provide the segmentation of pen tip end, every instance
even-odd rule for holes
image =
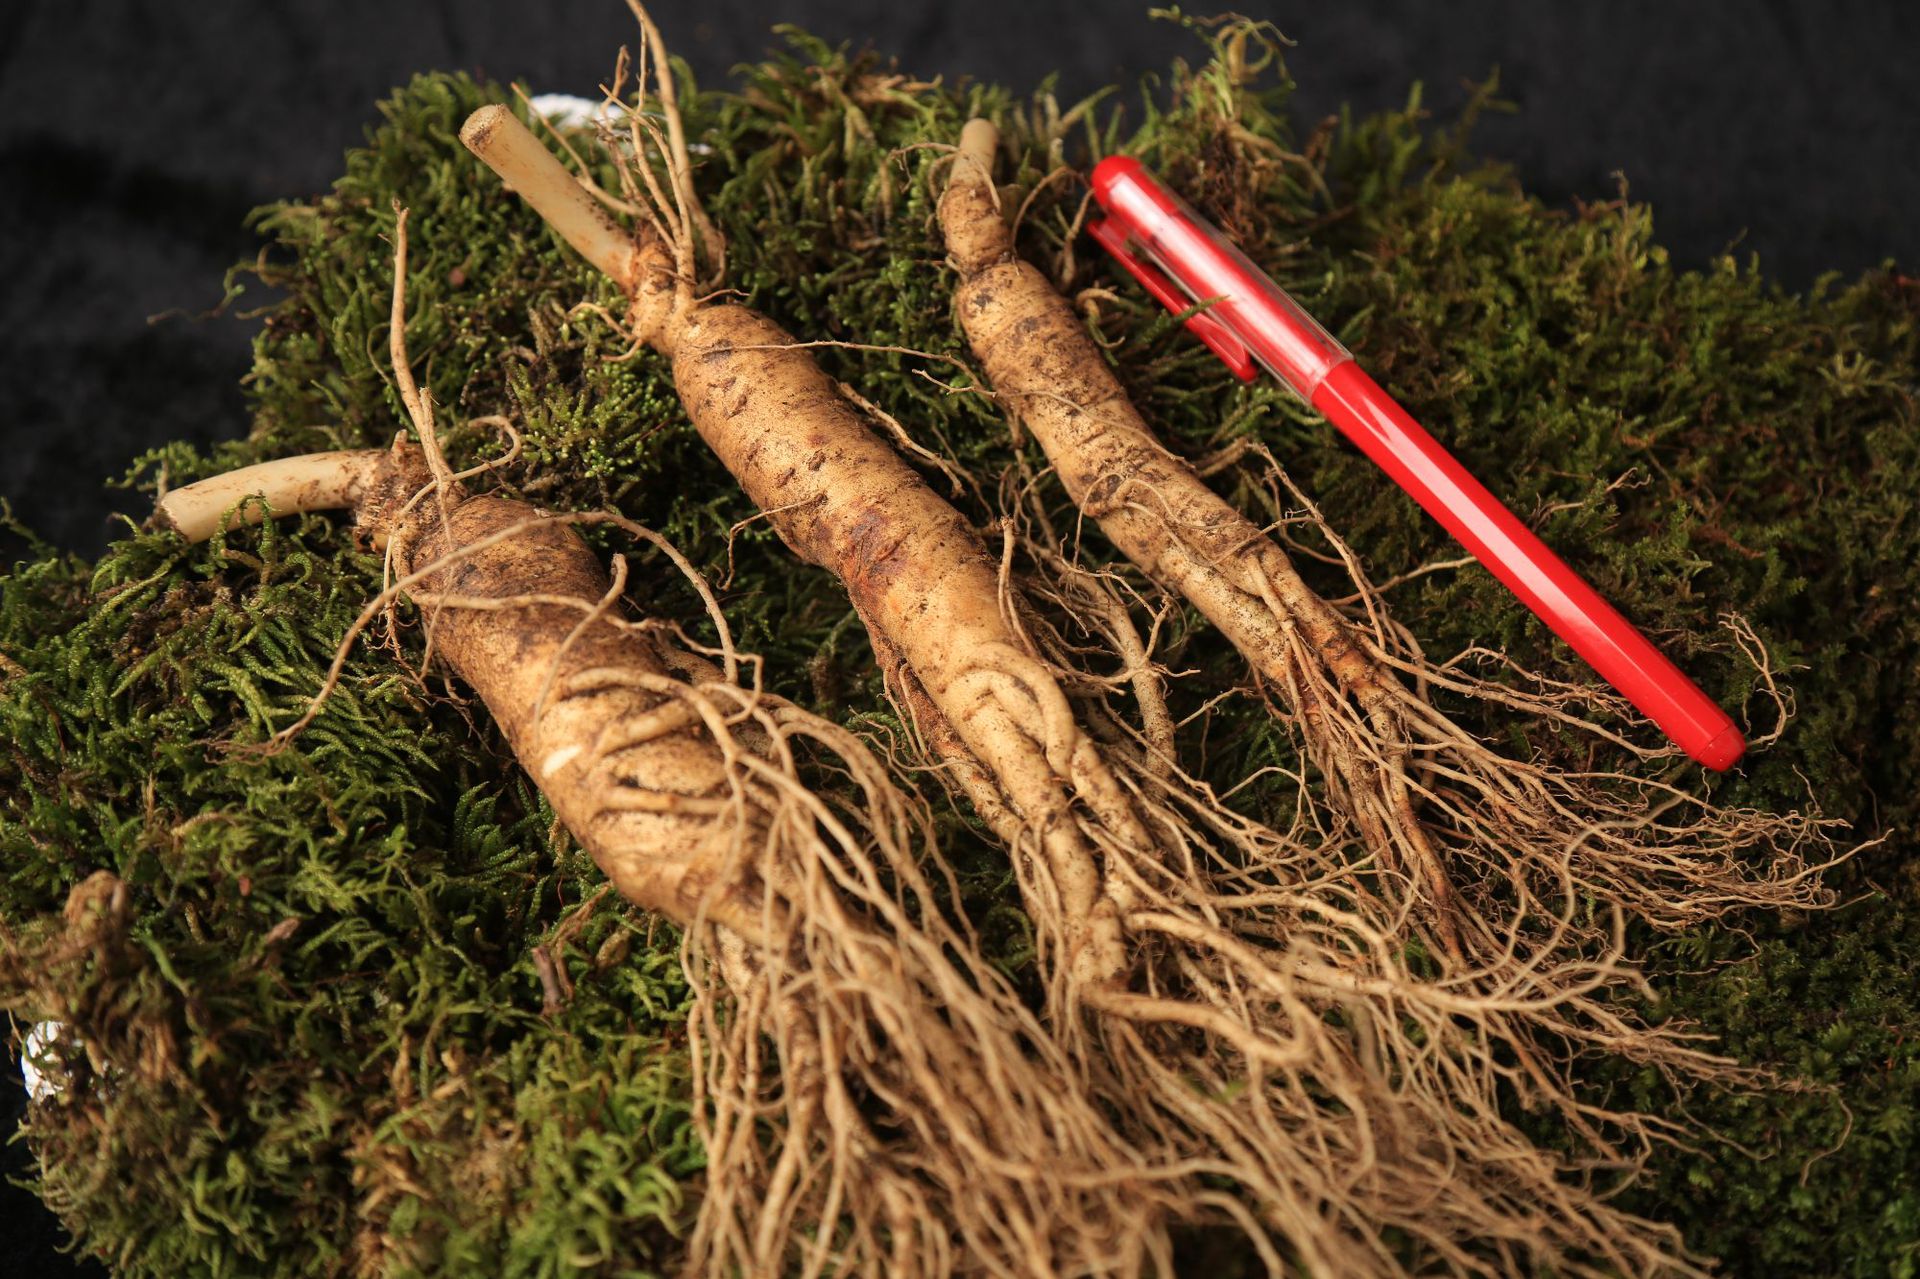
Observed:
[[[1096,195],[1105,206],[1108,202],[1112,186],[1124,177],[1139,173],[1142,167],[1136,158],[1122,154],[1115,154],[1106,157],[1096,164],[1092,172],[1090,181]]]
[[[1700,749],[1691,753],[1694,759],[1704,767],[1717,772],[1730,768],[1742,758],[1747,744],[1741,731],[1735,726],[1729,725]]]

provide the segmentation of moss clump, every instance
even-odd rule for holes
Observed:
[[[130,1273],[314,1273],[393,1256],[516,1255],[534,1272],[595,1250],[642,1256],[681,1218],[680,1183],[701,1164],[686,1124],[681,1017],[688,993],[671,949],[642,920],[603,914],[573,944],[578,997],[557,1020],[545,1020],[530,951],[597,883],[597,871],[553,832],[551,816],[484,723],[404,679],[381,650],[356,655],[340,697],[300,751],[270,757],[247,751],[312,695],[335,641],[379,580],[378,564],[322,519],[184,546],[171,536],[127,537],[93,568],[58,557],[18,567],[0,588],[8,671],[0,712],[9,741],[4,828],[8,946],[2,977],[20,1012],[86,1027],[88,1051],[65,1066],[72,1085],[31,1120],[47,1200],[74,1223],[86,1244]],[[61,918],[70,885],[108,871],[125,898],[120,910]],[[633,1221],[660,1219],[652,1244]]]
[[[1287,117],[1287,83],[1259,29],[1203,30],[1211,56],[1115,115],[1114,100],[1070,109],[989,86],[928,85],[797,36],[788,56],[749,71],[737,93],[688,93],[689,127],[713,147],[699,175],[750,300],[802,335],[960,355],[918,142],[951,140],[968,114],[997,114],[1023,158],[1013,179],[1031,188],[1067,157],[1125,146],[1196,195],[1462,457],[1715,692],[1773,725],[1720,615],[1741,613],[1795,688],[1797,713],[1777,745],[1721,785],[1723,798],[1771,807],[1806,802],[1886,838],[1841,873],[1857,903],[1833,914],[1641,940],[1658,988],[1741,1056],[1822,1086],[1757,1096],[1674,1098],[1626,1069],[1596,1072],[1591,1087],[1700,1122],[1729,1141],[1662,1157],[1633,1200],[1742,1273],[1915,1274],[1920,1221],[1915,843],[1920,627],[1913,614],[1920,438],[1913,395],[1920,288],[1890,270],[1788,296],[1748,263],[1677,272],[1653,240],[1648,210],[1621,199],[1550,210],[1409,108],[1297,135]],[[340,692],[292,752],[268,757],[245,750],[297,715],[379,570],[332,520],[237,531],[198,549],[136,533],[90,565],[39,547],[0,583],[0,889],[7,1004],[81,1028],[65,1094],[32,1118],[43,1192],[89,1249],[128,1274],[469,1270],[632,1273],[668,1267],[699,1182],[680,1023],[687,996],[670,929],[625,907],[601,904],[565,950],[575,997],[547,1015],[531,951],[598,886],[477,708],[411,680],[378,642],[356,650]],[[269,281],[284,289],[256,344],[253,433],[208,454],[164,448],[141,471],[174,483],[274,455],[388,440],[404,418],[384,366],[393,199],[413,209],[409,344],[467,462],[503,447],[485,417],[511,416],[528,443],[507,484],[555,509],[611,506],[664,531],[727,584],[723,603],[778,692],[885,733],[866,641],[835,586],[785,555],[746,503],[685,423],[661,363],[573,304],[612,295],[457,145],[458,124],[499,89],[432,75],[397,93],[331,193],[261,211]],[[1118,295],[1096,303],[1124,381],[1175,447],[1198,454],[1245,436],[1270,446],[1383,579],[1453,553],[1441,534],[1329,429],[1269,386],[1241,387],[1070,232],[1082,189],[1056,179],[1026,209],[1024,249]],[[952,367],[904,355],[827,349],[822,361],[919,435],[990,475],[1015,456],[1000,416]],[[1496,643],[1533,668],[1574,678],[1581,669],[1485,572],[1471,567],[1419,577],[1390,593],[1396,614],[1434,653]],[[1256,702],[1240,698],[1192,726],[1190,756],[1225,786],[1287,751]],[[995,953],[1020,971],[1025,926],[997,861],[955,813],[946,829]],[[1170,653],[1189,709],[1240,681],[1236,657],[1202,628],[1177,624]],[[699,620],[677,576],[636,555],[633,581],[649,612]],[[1480,722],[1543,752],[1567,749],[1529,724]],[[1227,483],[1243,505],[1267,500],[1251,471]],[[1281,786],[1242,801],[1282,806]]]

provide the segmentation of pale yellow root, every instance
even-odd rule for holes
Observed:
[[[1095,858],[1066,815],[1076,783],[1098,788],[1116,815],[1128,810],[1100,760],[1081,749],[1085,741],[1051,676],[1027,659],[1000,616],[993,564],[964,520],[881,440],[812,359],[777,325],[745,307],[696,305],[671,264],[684,256],[647,237],[629,258],[652,266],[617,278],[637,299],[630,320],[636,337],[675,357],[675,380],[697,428],[800,556],[838,571],[869,624],[898,646],[929,693],[1040,839],[1059,906],[1048,916],[1063,926],[1041,940],[1087,981],[1111,980],[1124,966],[1110,906],[1102,907]],[[569,242],[604,255],[605,214],[590,194],[504,108],[483,108],[463,128],[462,139],[530,201]],[[947,565],[939,613],[928,613],[924,575],[900,571],[917,563]],[[821,424],[812,430],[789,430],[795,412],[813,415]]]
[[[235,527],[258,523],[269,514],[288,515],[354,507],[382,457],[377,451],[345,450],[280,459],[211,478],[162,495],[156,504],[155,523],[195,542],[204,541],[220,530],[222,520],[230,516]],[[266,504],[243,500],[252,497],[267,498]]]
[[[1679,927],[1744,907],[1808,907],[1824,900],[1804,850],[1825,851],[1817,821],[1721,809],[1663,782],[1569,775],[1504,757],[1459,728],[1406,683],[1488,697],[1575,728],[1587,728],[1551,698],[1531,698],[1435,665],[1391,642],[1385,627],[1356,625],[1312,590],[1274,539],[1211,490],[1192,467],[1162,446],[1136,411],[1084,325],[1043,274],[1017,257],[990,178],[995,131],[985,120],[969,123],[939,214],[959,277],[956,311],[1000,399],[1043,447],[1068,494],[1126,556],[1166,590],[1189,601],[1231,640],[1291,715],[1306,755],[1320,767],[1339,806],[1386,870],[1403,870],[1445,952],[1466,963],[1505,961],[1514,916],[1560,921],[1582,900],[1616,903],[1657,927]],[[1379,605],[1347,555],[1371,617]]]
[[[621,164],[623,196],[646,211],[627,286],[631,337],[671,358],[676,385],[695,425],[791,548],[843,580],[918,734],[1009,844],[1050,984],[1051,1032],[1153,1166],[1181,1216],[1239,1226],[1276,1274],[1292,1263],[1322,1274],[1402,1274],[1410,1268],[1492,1273],[1527,1259],[1572,1274],[1687,1268],[1676,1234],[1613,1209],[1602,1184],[1637,1158],[1631,1151],[1591,1169],[1536,1150],[1499,1112],[1504,1088],[1521,1079],[1489,1025],[1511,1015],[1548,1018],[1581,977],[1519,970],[1494,988],[1415,982],[1402,964],[1403,919],[1348,870],[1341,850],[1309,849],[1232,814],[1164,758],[1151,767],[1095,743],[1062,686],[1063,667],[1017,624],[1025,607],[973,530],[888,447],[800,345],[762,316],[739,306],[701,304],[694,296],[691,165],[673,127],[676,106],[667,96],[642,102],[670,121],[664,135],[636,108]],[[595,197],[559,172],[531,181],[539,159],[500,143],[511,116],[474,119],[462,137],[560,229],[603,213]],[[1591,1111],[1592,1122],[1645,1131],[1634,1117]],[[744,1075],[766,1067],[748,1052],[735,1067]],[[652,62],[666,60],[648,23]]]
[[[688,973],[703,994],[690,1019],[699,1130],[707,1152],[706,1185],[687,1259],[691,1273],[775,1274],[791,1269],[911,1275],[1096,1273],[1169,1262],[1167,1224],[1180,1206],[1087,1094],[1070,1062],[942,908],[926,873],[941,868],[930,816],[851,733],[732,680],[706,660],[670,650],[657,631],[623,618],[618,590],[566,517],[545,517],[524,504],[465,492],[436,458],[431,407],[404,372],[405,346],[396,338],[396,372],[424,445],[253,468],[169,496],[166,516],[178,526],[218,527],[229,494],[256,494],[283,511],[314,469],[350,473],[360,526],[388,551],[396,581],[431,621],[438,657],[479,696],[558,817],[625,896],[686,928]],[[724,673],[740,668],[717,613]],[[808,776],[837,779],[834,798],[807,785]],[[404,221],[396,238],[396,278],[404,280]]]

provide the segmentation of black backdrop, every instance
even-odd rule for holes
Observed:
[[[370,118],[372,102],[417,69],[463,68],[553,91],[592,92],[632,25],[619,0],[0,0],[0,492],[24,521],[58,544],[91,553],[110,536],[109,512],[137,510],[138,497],[103,487],[140,450],[170,438],[212,440],[244,431],[240,392],[251,326],[239,318],[190,319],[219,301],[221,272],[255,248],[241,221],[254,205],[323,188]],[[1513,163],[1526,187],[1552,201],[1611,196],[1617,170],[1655,207],[1657,234],[1683,265],[1698,266],[1732,246],[1796,289],[1830,268],[1854,275],[1891,257],[1911,270],[1919,256],[1920,6],[1818,3],[1540,5],[1521,0],[1416,6],[1383,0],[1243,1],[1238,8],[1275,19],[1293,39],[1298,113],[1308,121],[1351,101],[1361,111],[1399,105],[1416,79],[1441,115],[1463,98],[1462,83],[1497,68],[1518,115],[1489,117],[1477,135],[1480,151]],[[969,0],[941,5],[865,0],[655,0],[666,38],[708,84],[768,47],[777,21],[896,55],[907,70],[1028,85],[1057,70],[1065,97],[1160,67],[1192,42],[1144,15],[1149,1]],[[55,1249],[60,1229],[24,1192],[9,1190],[0,1208],[9,1275],[73,1273]],[[4,1127],[13,1132],[21,1104],[16,1071]],[[19,1176],[25,1155],[12,1146],[5,1170]]]

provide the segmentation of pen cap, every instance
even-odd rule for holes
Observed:
[[[1092,175],[1093,194],[1113,223],[1124,230],[1133,249],[1175,282],[1193,303],[1212,302],[1205,314],[1219,321],[1243,343],[1254,358],[1309,404],[1327,374],[1352,356],[1272,280],[1174,192],[1163,185],[1133,157],[1116,155],[1099,162]]]

